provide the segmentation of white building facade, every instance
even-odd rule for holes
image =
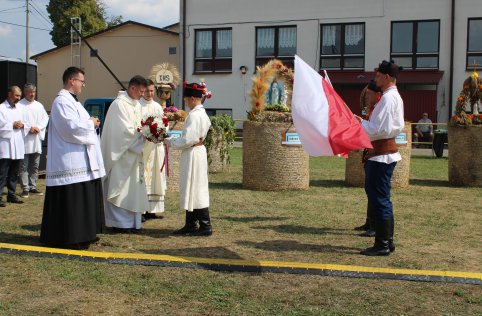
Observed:
[[[335,1],[313,0],[246,0],[240,1],[218,0],[180,0],[181,70],[188,83],[204,78],[214,97],[204,104],[213,113],[231,113],[235,119],[244,119],[251,107],[248,93],[251,88],[251,78],[257,66],[272,58],[279,58],[288,65],[292,65],[294,53],[298,55],[316,70],[327,70],[332,82],[339,93],[356,114],[361,112],[358,100],[362,88],[374,77],[374,69],[383,60],[393,59],[405,68],[399,79],[399,88],[405,103],[405,119],[416,122],[425,111],[434,122],[447,122],[455,107],[455,103],[463,82],[474,69],[482,70],[482,0],[339,0]],[[240,70],[244,67],[248,70],[245,74]]]

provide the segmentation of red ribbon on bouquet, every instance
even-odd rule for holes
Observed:
[[[167,144],[164,143],[165,155],[163,163],[161,167],[160,172],[162,173],[164,169],[165,166],[166,168],[166,174],[169,178],[169,173],[168,156],[168,148]]]

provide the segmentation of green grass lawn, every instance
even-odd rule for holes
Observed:
[[[478,188],[454,188],[449,186],[447,172],[448,160],[443,158],[412,157],[409,188],[392,190],[396,222],[395,235],[398,250],[388,257],[367,257],[359,255],[359,251],[372,244],[372,239],[359,237],[353,229],[365,220],[366,199],[363,188],[345,187],[344,182],[345,159],[333,157],[312,158],[310,162],[310,189],[299,191],[263,192],[242,189],[242,160],[240,148],[232,152],[232,163],[227,173],[210,175],[211,214],[215,232],[210,238],[176,237],[169,233],[183,225],[184,214],[179,208],[178,193],[168,193],[164,219],[148,221],[139,235],[101,235],[101,241],[92,247],[92,251],[164,254],[177,256],[328,263],[377,267],[481,272],[482,210],[482,190]],[[482,290],[480,286],[281,274],[226,273],[201,270],[122,265],[0,254],[0,315],[37,314],[69,315],[74,314],[136,315],[141,314],[204,315],[482,315]],[[13,205],[0,209],[0,242],[38,245],[43,198],[33,195],[21,206]]]

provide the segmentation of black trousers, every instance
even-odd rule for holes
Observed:
[[[19,170],[20,164],[22,160],[0,159],[0,194],[2,193],[5,185],[7,186],[8,192],[8,198],[15,198],[16,187],[19,175]]]

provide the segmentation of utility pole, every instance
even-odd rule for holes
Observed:
[[[28,75],[29,55],[29,0],[26,0],[26,48],[25,67],[25,78],[27,84],[29,81]]]

